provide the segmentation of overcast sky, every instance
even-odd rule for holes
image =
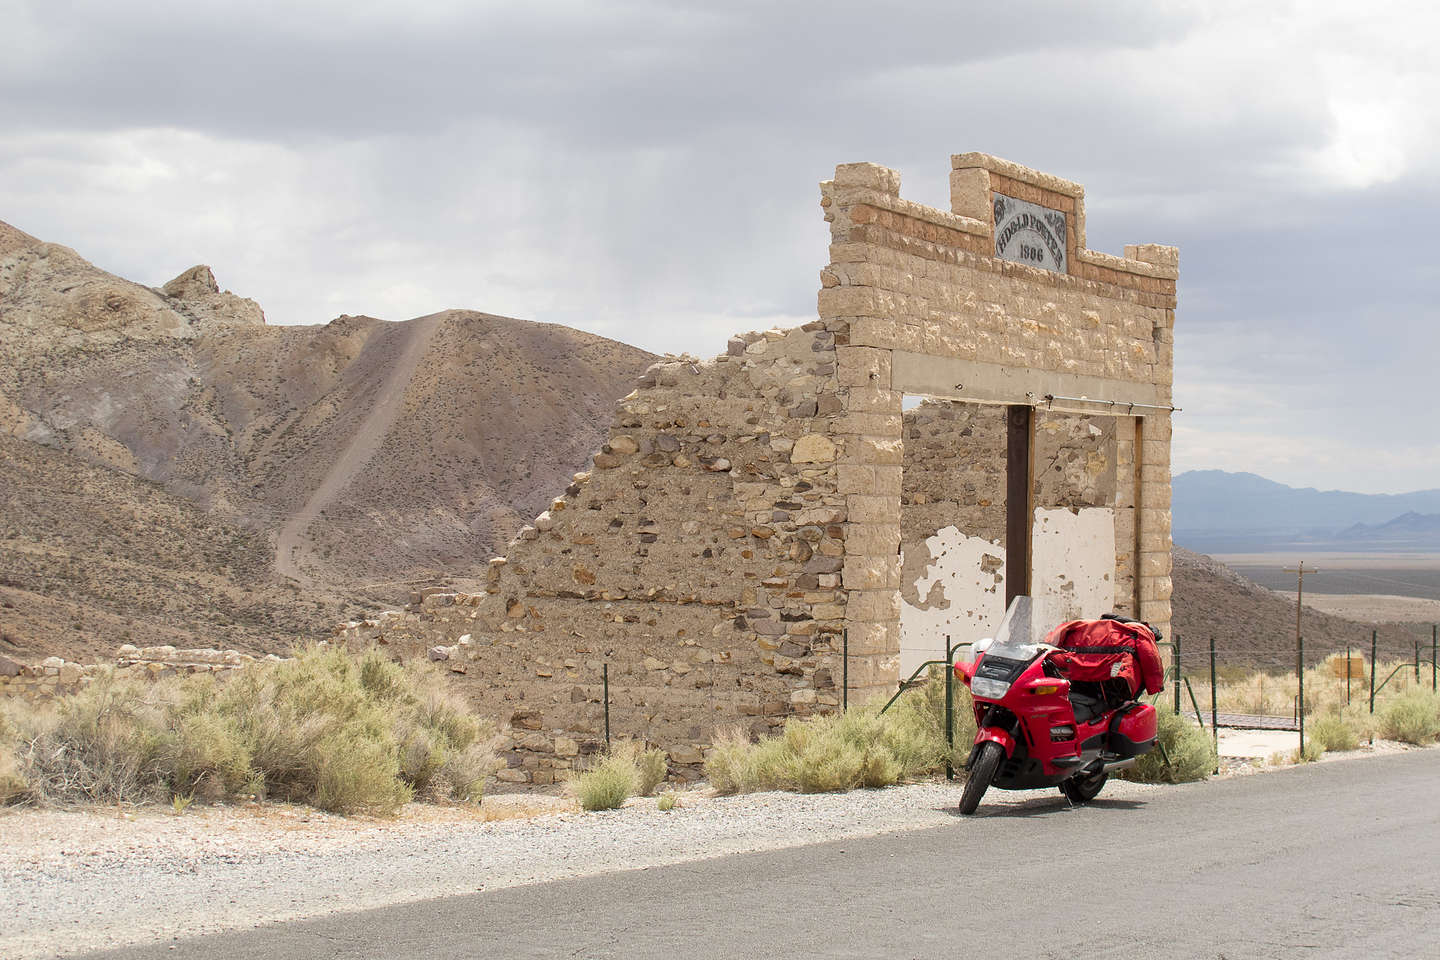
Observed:
[[[730,332],[811,320],[828,238],[815,187],[838,163],[865,159],[900,169],[906,198],[947,207],[949,154],[982,150],[1086,184],[1089,246],[1118,254],[1126,243],[1159,242],[1181,247],[1174,467],[1246,470],[1298,486],[1389,492],[1440,487],[1440,189],[1440,63],[1435,5],[1418,2],[1022,2],[989,3],[571,2],[216,0],[0,0],[0,218],[138,282],[157,285],[198,261],[211,264],[222,286],[260,301],[272,323],[322,323],[344,312],[401,320],[454,306],[576,326],[658,351],[721,352]]]

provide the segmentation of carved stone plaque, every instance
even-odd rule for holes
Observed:
[[[994,193],[993,197],[995,228],[995,253],[999,258],[1062,273],[1067,273],[1067,233],[1066,214],[1040,205]]]

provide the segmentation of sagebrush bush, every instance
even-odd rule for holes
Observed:
[[[1323,751],[1347,751],[1357,749],[1359,745],[1360,733],[1339,713],[1327,713],[1306,724],[1310,742]]]
[[[178,683],[149,685],[137,680],[124,680],[110,672],[100,674],[86,689],[49,705],[21,706],[15,712],[15,756],[20,775],[27,784],[27,799],[51,799],[61,801],[139,802],[169,798],[167,787],[176,751],[176,735],[167,720],[180,697]]]
[[[265,796],[312,804],[328,811],[390,813],[414,796],[477,800],[483,781],[499,767],[494,726],[476,717],[446,690],[438,673],[428,663],[399,667],[374,650],[355,656],[336,648],[313,647],[282,663],[254,665],[224,683],[206,675],[144,682],[102,672],[81,693],[58,700],[53,707],[27,710],[16,725],[17,763],[31,801],[162,801],[178,796],[217,800],[242,795]]]
[[[569,786],[583,810],[592,811],[616,809],[640,789],[641,774],[633,753],[617,750],[603,757],[593,766],[572,776]]]
[[[28,789],[28,784],[20,773],[15,754],[15,728],[9,721],[3,709],[0,709],[0,805],[8,804],[23,797]]]
[[[706,777],[716,791],[727,794],[775,790],[826,792],[892,785],[902,779],[938,770],[952,753],[944,738],[944,683],[935,670],[922,688],[907,692],[883,715],[875,704],[841,713],[789,720],[780,734],[753,742],[737,727],[722,732],[705,762]],[[958,683],[953,686],[955,744],[953,753],[963,759],[974,738],[974,720],[968,690]]]
[[[1377,725],[1380,735],[1387,739],[1396,740],[1414,744],[1432,744],[1440,734],[1440,696],[1422,688],[1413,687],[1385,704],[1382,709],[1377,710]]]
[[[1119,776],[1128,780],[1152,783],[1177,783],[1201,780],[1210,776],[1215,768],[1217,760],[1211,733],[1193,723],[1185,716],[1161,707],[1157,709],[1157,746],[1148,753],[1141,756],[1133,766],[1119,772]]]
[[[638,752],[635,759],[638,773],[637,792],[640,796],[650,796],[661,783],[665,781],[668,774],[668,765],[666,752],[657,748],[648,748]]]

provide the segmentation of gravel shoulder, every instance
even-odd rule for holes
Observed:
[[[7,920],[0,932],[0,956],[16,958],[59,956],[505,887],[939,826],[964,830],[968,821],[955,815],[960,786],[942,780],[839,795],[756,794],[722,799],[691,792],[674,811],[660,812],[654,799],[634,799],[621,811],[583,814],[559,798],[512,796],[488,798],[480,809],[410,806],[396,819],[344,818],[282,805],[192,808],[179,815],[162,809],[12,810],[0,812],[0,899]],[[1066,804],[1056,791],[990,792],[985,805],[1031,808]],[[1105,789],[1106,798],[1144,800],[1172,791],[1204,789],[1203,784],[1168,787],[1113,781]]]

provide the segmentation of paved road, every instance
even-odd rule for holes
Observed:
[[[1440,754],[1423,752],[1324,764],[1167,791],[1148,801],[1099,801],[1089,808],[1069,809],[1053,794],[951,826],[469,895],[104,954],[116,958],[309,958],[792,957],[875,958],[947,957],[1108,958],[1435,957],[1440,948]]]

